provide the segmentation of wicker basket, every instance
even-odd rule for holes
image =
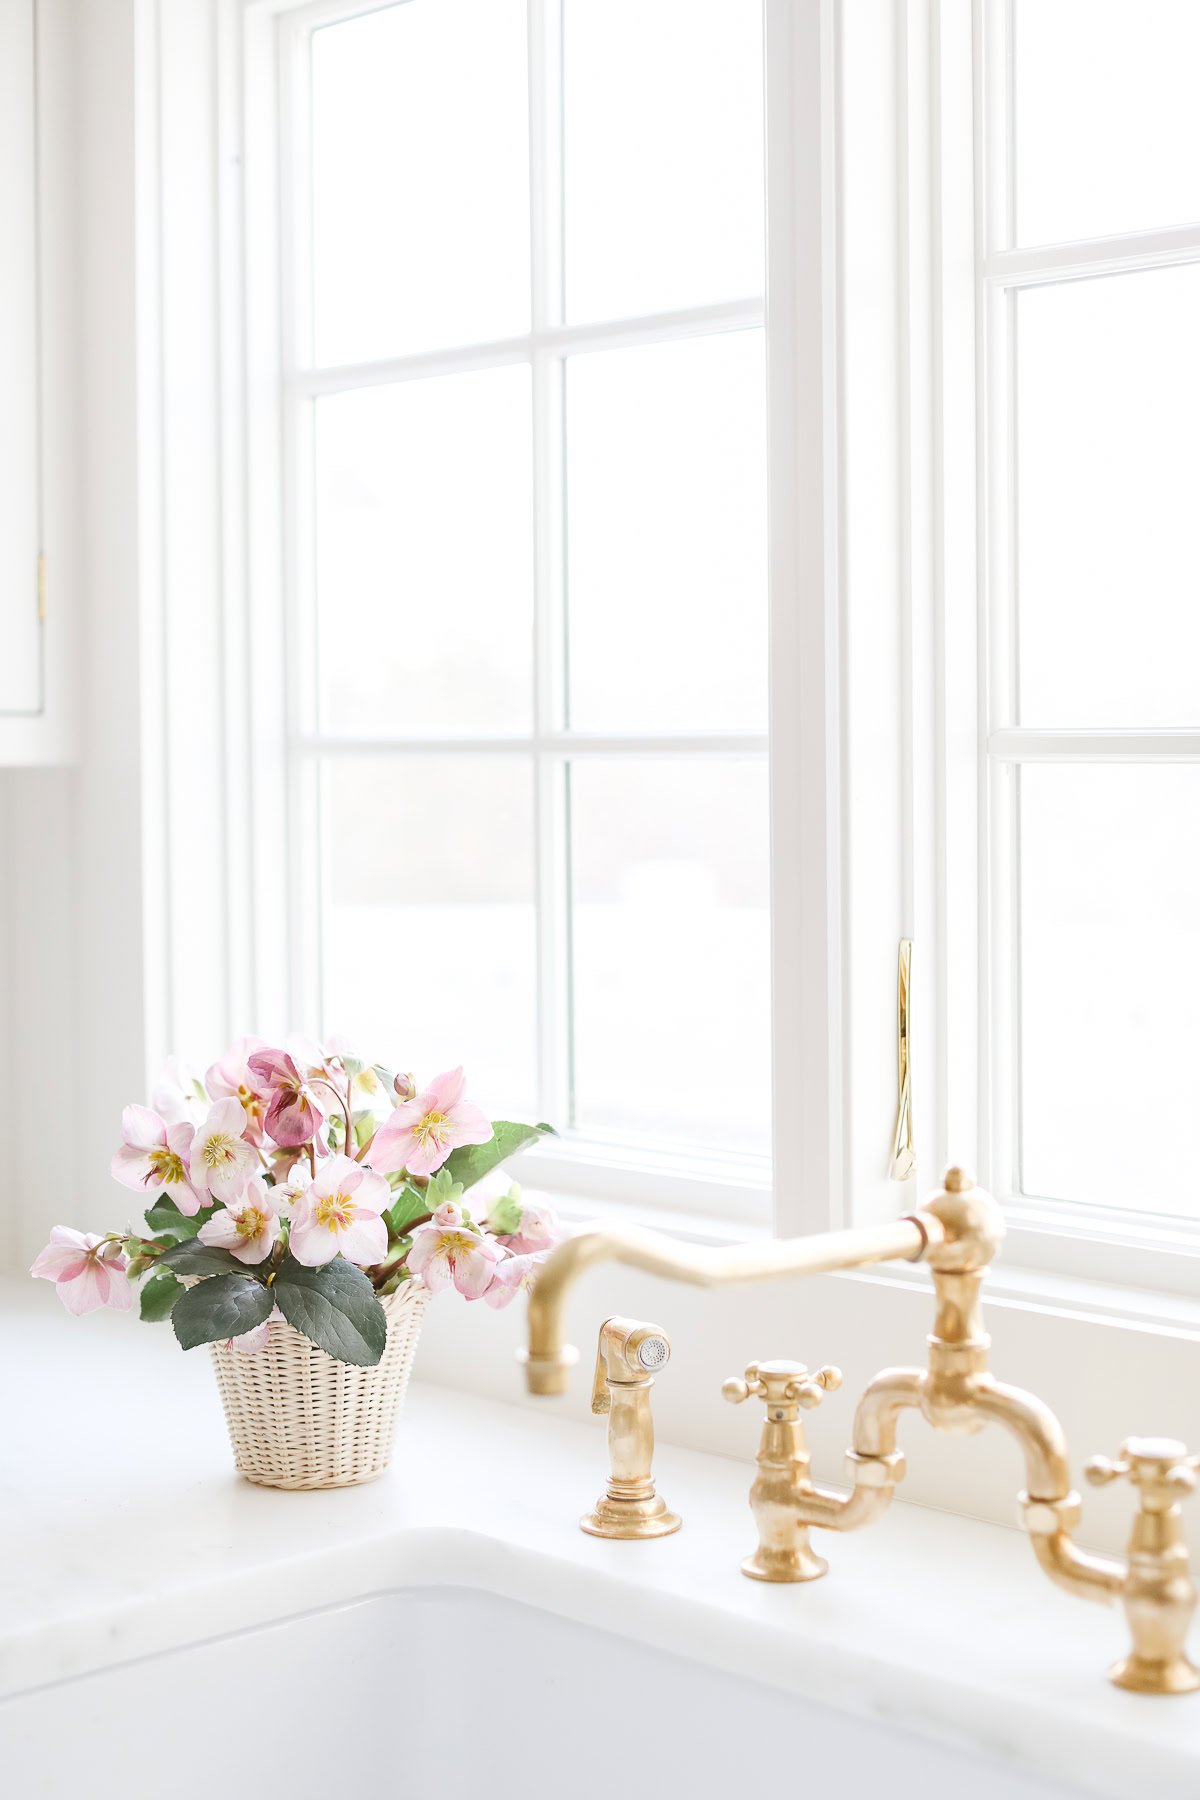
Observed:
[[[314,1489],[366,1483],[383,1474],[389,1463],[400,1408],[408,1384],[424,1312],[431,1297],[428,1290],[409,1282],[381,1301],[388,1319],[387,1345],[378,1365],[360,1368],[334,1360],[283,1321],[271,1321],[267,1346],[253,1355],[213,1344],[213,1361],[238,1471],[252,1483],[287,1489]]]

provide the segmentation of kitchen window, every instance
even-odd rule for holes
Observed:
[[[771,834],[768,753],[768,418],[766,364],[763,14],[757,0],[407,0],[285,12],[279,21],[284,573],[286,577],[292,1013],[441,1068],[470,1049],[469,1080],[499,1115],[545,1117],[563,1128],[561,1144],[538,1155],[538,1176],[745,1218],[764,1217],[772,1163]]]

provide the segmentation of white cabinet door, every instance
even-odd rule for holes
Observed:
[[[42,704],[41,642],[38,600],[39,470],[35,104],[35,0],[0,0],[0,715],[38,712]]]

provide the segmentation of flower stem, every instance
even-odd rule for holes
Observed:
[[[352,1154],[351,1148],[353,1137],[351,1119],[351,1113],[348,1100],[344,1098],[333,1082],[322,1077],[314,1077],[311,1085],[324,1085],[333,1093],[344,1116],[346,1132],[344,1152],[348,1157]]]

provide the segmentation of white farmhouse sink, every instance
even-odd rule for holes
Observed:
[[[404,1589],[56,1684],[0,1702],[0,1770],[10,1800],[152,1800],[163,1794],[180,1800],[333,1799],[344,1794],[394,1794],[417,1800],[606,1800],[627,1793],[668,1800],[724,1800],[779,1783],[781,1793],[886,1794],[890,1800],[969,1794],[972,1800],[1056,1800],[1070,1790],[1019,1776],[1003,1765],[805,1701],[780,1691],[476,1589]]]

